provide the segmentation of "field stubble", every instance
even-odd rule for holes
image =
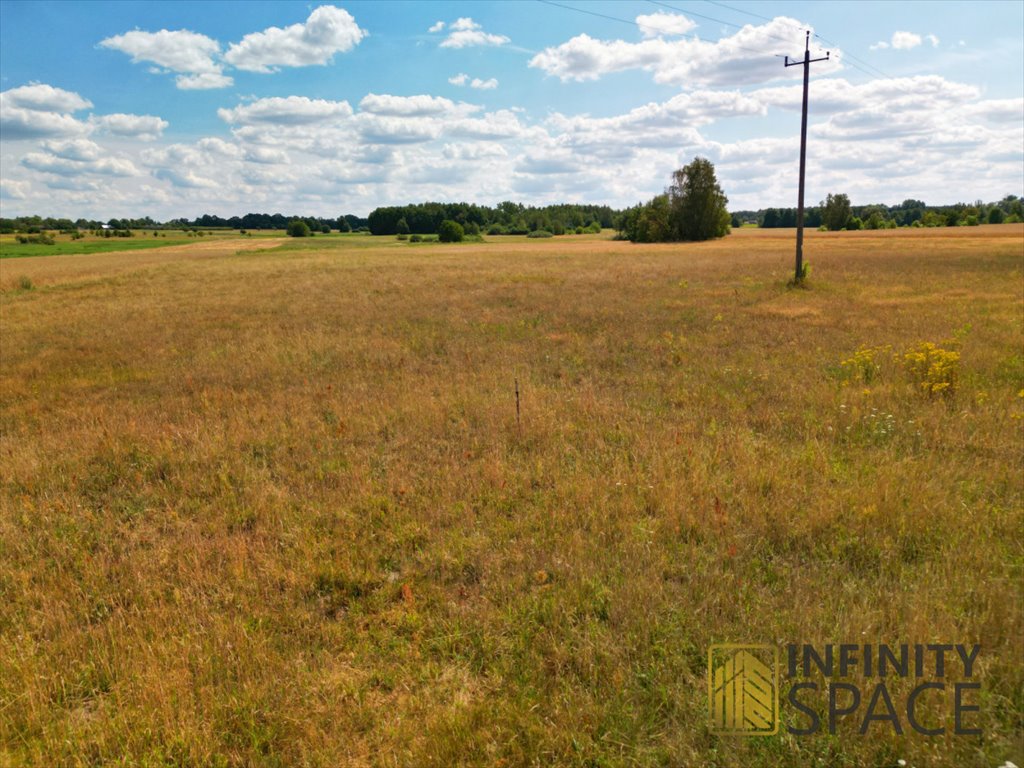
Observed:
[[[9,260],[1,263],[0,764],[766,766],[993,765],[1022,756],[1022,478],[1024,229],[1006,227],[808,235],[811,289],[787,289],[793,233],[742,230],[712,244],[645,246],[588,238],[419,246],[376,240],[208,243],[134,253]],[[864,737],[847,721],[836,737],[717,738],[706,731],[705,659],[709,643],[742,642],[981,642],[981,737],[897,737],[877,723]],[[928,340],[960,353],[956,387],[929,396],[908,376],[902,354]],[[841,364],[863,348],[877,349],[869,366]],[[522,390],[522,426],[517,428],[513,383]]]

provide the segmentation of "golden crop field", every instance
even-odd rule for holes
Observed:
[[[743,229],[713,243],[642,245],[596,236],[441,245],[367,237],[215,240],[133,252],[0,260],[0,766],[897,766],[990,766],[1024,761],[1024,471],[1024,226],[999,226],[808,234],[809,288],[790,289],[793,231]],[[930,737],[877,720],[861,735],[863,710],[809,736],[785,730],[800,713],[784,705],[779,735],[722,737],[708,730],[708,647],[718,643],[980,644],[968,721],[981,735],[955,735],[949,690],[923,695],[917,716],[945,733]],[[915,681],[900,678],[889,685],[898,699]]]

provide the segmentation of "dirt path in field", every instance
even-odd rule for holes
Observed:
[[[22,278],[28,278],[36,286],[59,284],[112,277],[178,262],[222,257],[241,252],[270,249],[281,245],[287,238],[239,239],[190,243],[149,249],[117,251],[91,254],[69,254],[0,260],[0,292],[15,289]]]

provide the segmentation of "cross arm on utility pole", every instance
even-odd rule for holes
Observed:
[[[784,60],[784,67],[803,65],[803,90],[800,155],[796,254],[795,284],[799,284],[803,278],[803,254],[802,249],[803,241],[806,150],[809,79],[809,67],[811,63],[829,60],[830,52],[827,51],[824,57],[811,59],[809,51],[809,30],[805,38],[805,53],[802,60],[790,62],[787,55]]]

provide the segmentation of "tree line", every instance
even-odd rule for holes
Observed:
[[[456,221],[467,234],[560,234],[615,228],[624,239],[643,241],[699,239],[705,235],[722,236],[731,227],[791,228],[796,226],[796,208],[770,208],[734,211],[723,216],[727,200],[717,183],[711,163],[700,158],[676,172],[666,193],[622,211],[603,205],[562,204],[537,207],[506,201],[492,207],[467,203],[426,203],[376,208],[367,218],[348,213],[337,218],[258,213],[225,218],[207,213],[194,219],[176,218],[162,223],[149,217],[96,219],[31,216],[0,218],[0,234],[37,234],[54,231],[68,233],[105,229],[118,231],[225,229],[248,230],[286,230],[293,221],[302,221],[312,233],[331,231],[364,232],[380,235],[437,234],[443,221]],[[835,230],[876,229],[903,227],[969,226],[986,223],[1012,223],[1024,221],[1024,199],[1011,194],[995,202],[960,203],[934,207],[913,198],[891,206],[883,204],[852,205],[847,194],[829,194],[819,205],[805,208],[805,227]],[[689,229],[696,225],[704,228],[703,232]]]
[[[594,231],[615,226],[618,212],[606,205],[561,204],[540,207],[528,206],[510,201],[504,201],[493,207],[462,202],[456,203],[429,202],[399,206],[380,207],[371,212],[368,218],[369,231],[375,235],[438,234],[443,221],[457,222],[468,235],[485,234],[527,235],[541,230],[556,235],[585,230]]]
[[[1024,221],[1024,201],[1015,195],[1009,195],[996,202],[959,203],[943,206],[930,206],[920,200],[908,199],[896,205],[874,204],[852,206],[846,194],[829,194],[818,206],[805,209],[805,227],[833,230],[878,229],[904,227],[970,226],[985,223],[1012,223]],[[745,210],[732,212],[732,226],[753,225],[763,228],[796,228],[796,208],[767,208],[755,211]]]

